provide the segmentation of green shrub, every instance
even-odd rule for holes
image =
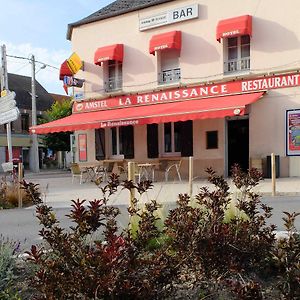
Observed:
[[[19,299],[18,294],[14,289],[15,282],[16,278],[16,255],[19,251],[20,243],[15,242],[8,240],[10,239],[4,238],[1,234],[0,239],[0,299]]]

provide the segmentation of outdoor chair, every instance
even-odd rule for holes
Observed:
[[[120,176],[121,177],[125,179],[127,179],[128,175],[128,163],[125,159],[122,164],[123,165],[119,165],[117,166],[118,168],[118,172]]]
[[[182,162],[182,160],[178,160],[180,161],[172,162],[171,163],[166,169],[165,172],[165,181],[168,181],[169,174],[170,172],[174,172],[174,170],[177,174],[179,181],[181,181],[180,169]]]
[[[79,164],[77,163],[71,163],[70,168],[71,168],[72,178],[72,183],[74,182],[74,178],[79,178],[80,185],[81,183],[82,185],[82,180],[83,176],[86,172],[85,170],[81,170]]]
[[[107,171],[107,167],[103,166],[105,165],[99,165],[101,166],[96,166],[95,169],[95,175],[96,179],[100,178],[101,177],[103,182],[106,181],[107,181],[108,177]]]
[[[114,162],[105,162],[103,163],[104,175],[104,181],[108,181],[109,175],[113,172],[114,166]]]

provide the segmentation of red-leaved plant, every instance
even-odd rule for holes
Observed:
[[[102,198],[87,203],[79,200],[73,201],[72,208],[68,217],[74,224],[68,230],[61,227],[51,208],[42,203],[36,185],[24,183],[24,188],[36,204],[37,217],[43,227],[40,232],[45,244],[42,248],[32,245],[28,260],[34,263],[38,268],[32,281],[35,288],[40,292],[36,294],[36,299],[146,299],[239,299],[299,299],[299,237],[293,226],[296,214],[286,214],[286,226],[290,233],[286,239],[278,243],[274,234],[275,226],[267,223],[271,215],[271,208],[261,203],[259,195],[252,190],[261,181],[261,174],[254,168],[245,173],[236,165],[232,171],[233,175],[232,180],[241,192],[236,199],[236,207],[243,214],[237,214],[226,221],[226,212],[229,208],[232,195],[226,180],[211,169],[207,170],[209,182],[216,186],[212,191],[203,186],[193,200],[187,194],[180,194],[175,208],[170,210],[162,228],[157,226],[159,219],[157,211],[161,206],[153,199],[141,209],[136,198],[129,209],[130,221],[127,229],[119,228],[117,221],[120,212],[117,207],[109,206],[109,197],[116,192],[120,184],[118,175],[112,174],[107,185],[103,186],[97,181],[102,193]],[[124,181],[121,185],[123,189],[135,190],[141,195],[153,186],[149,181],[136,184],[131,181]]]

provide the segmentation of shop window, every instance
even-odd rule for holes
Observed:
[[[206,149],[217,149],[218,147],[218,131],[207,131],[206,134]]]
[[[119,157],[125,156],[124,157],[124,158],[129,159],[134,158],[134,133],[133,126],[126,126],[122,127],[117,127],[111,128],[111,140],[112,152],[112,156]]]
[[[101,129],[95,129],[95,150],[96,160],[101,160],[105,159],[105,131],[102,127]]]
[[[179,51],[174,49],[170,49],[168,50],[160,51],[159,55],[158,55],[160,63],[159,64],[158,83],[161,84],[166,84],[179,82],[181,77],[181,71],[179,65]]]
[[[21,129],[24,133],[24,131],[27,132],[29,131],[29,114],[25,113],[22,113],[21,116]]]
[[[116,91],[122,89],[122,62],[114,60],[109,60],[107,63],[107,71],[105,75],[105,91],[108,92]]]
[[[250,70],[250,35],[245,35],[241,36],[228,38],[224,38],[224,59],[225,57],[224,66],[224,73],[231,73]]]
[[[158,158],[159,153],[158,142],[158,124],[148,124],[147,127],[147,154],[148,158]]]
[[[193,136],[192,121],[187,121],[185,122],[171,122],[163,124],[163,154],[166,156],[189,156],[193,155]]]

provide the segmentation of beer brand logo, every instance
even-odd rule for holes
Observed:
[[[84,104],[80,103],[79,104],[78,103],[76,107],[77,111],[81,111],[83,109],[83,105]]]

